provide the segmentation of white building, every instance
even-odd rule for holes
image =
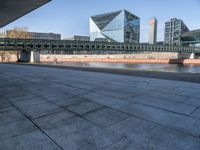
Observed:
[[[75,36],[71,37],[64,38],[64,40],[68,40],[81,41],[90,41],[90,37],[88,36],[87,36],[73,35]]]

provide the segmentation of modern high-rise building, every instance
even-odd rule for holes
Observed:
[[[186,26],[182,20],[175,18],[174,18],[169,21],[165,23],[165,31],[164,40],[164,44],[173,45],[180,45],[180,36],[181,34],[189,31],[188,27]]]
[[[121,10],[119,11],[113,12],[100,15],[98,15],[90,17],[90,40],[93,41],[99,41],[116,42],[135,43],[139,43],[140,35],[140,18],[131,13],[126,10]]]
[[[149,22],[150,27],[149,32],[149,44],[156,44],[157,40],[157,19],[155,18],[151,18]]]

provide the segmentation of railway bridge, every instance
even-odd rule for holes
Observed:
[[[196,53],[200,53],[200,48],[194,47],[177,46],[165,45],[154,45],[146,44],[124,43],[113,43],[107,42],[85,41],[80,41],[58,40],[36,39],[18,39],[0,38],[0,50],[3,51],[18,51],[23,55],[30,54],[31,57],[33,62],[37,61],[39,58],[40,52],[45,50],[48,51],[111,51],[136,52],[142,52],[146,51],[155,52],[169,52],[186,53],[190,53],[191,55],[191,59],[194,59]]]

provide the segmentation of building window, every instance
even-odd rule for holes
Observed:
[[[130,37],[130,32],[126,32],[126,33],[125,37],[129,39]]]

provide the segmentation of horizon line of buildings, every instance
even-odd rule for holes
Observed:
[[[123,10],[92,16],[89,19],[89,26],[90,36],[84,36],[76,35],[72,37],[64,38],[62,39],[66,40],[87,41],[94,41],[113,42],[136,43],[140,43],[140,19],[139,17],[124,9]],[[165,23],[164,41],[157,42],[157,28],[158,20],[154,17],[149,20],[149,39],[148,44],[158,44],[173,45],[196,46],[200,46],[200,30],[195,30],[190,32],[188,28],[185,24],[183,20],[175,18],[173,18],[166,22]],[[36,39],[42,39],[61,40],[61,34],[49,33],[30,32],[26,32],[23,38]],[[0,32],[0,38],[5,37],[14,38],[13,30],[9,30]]]

